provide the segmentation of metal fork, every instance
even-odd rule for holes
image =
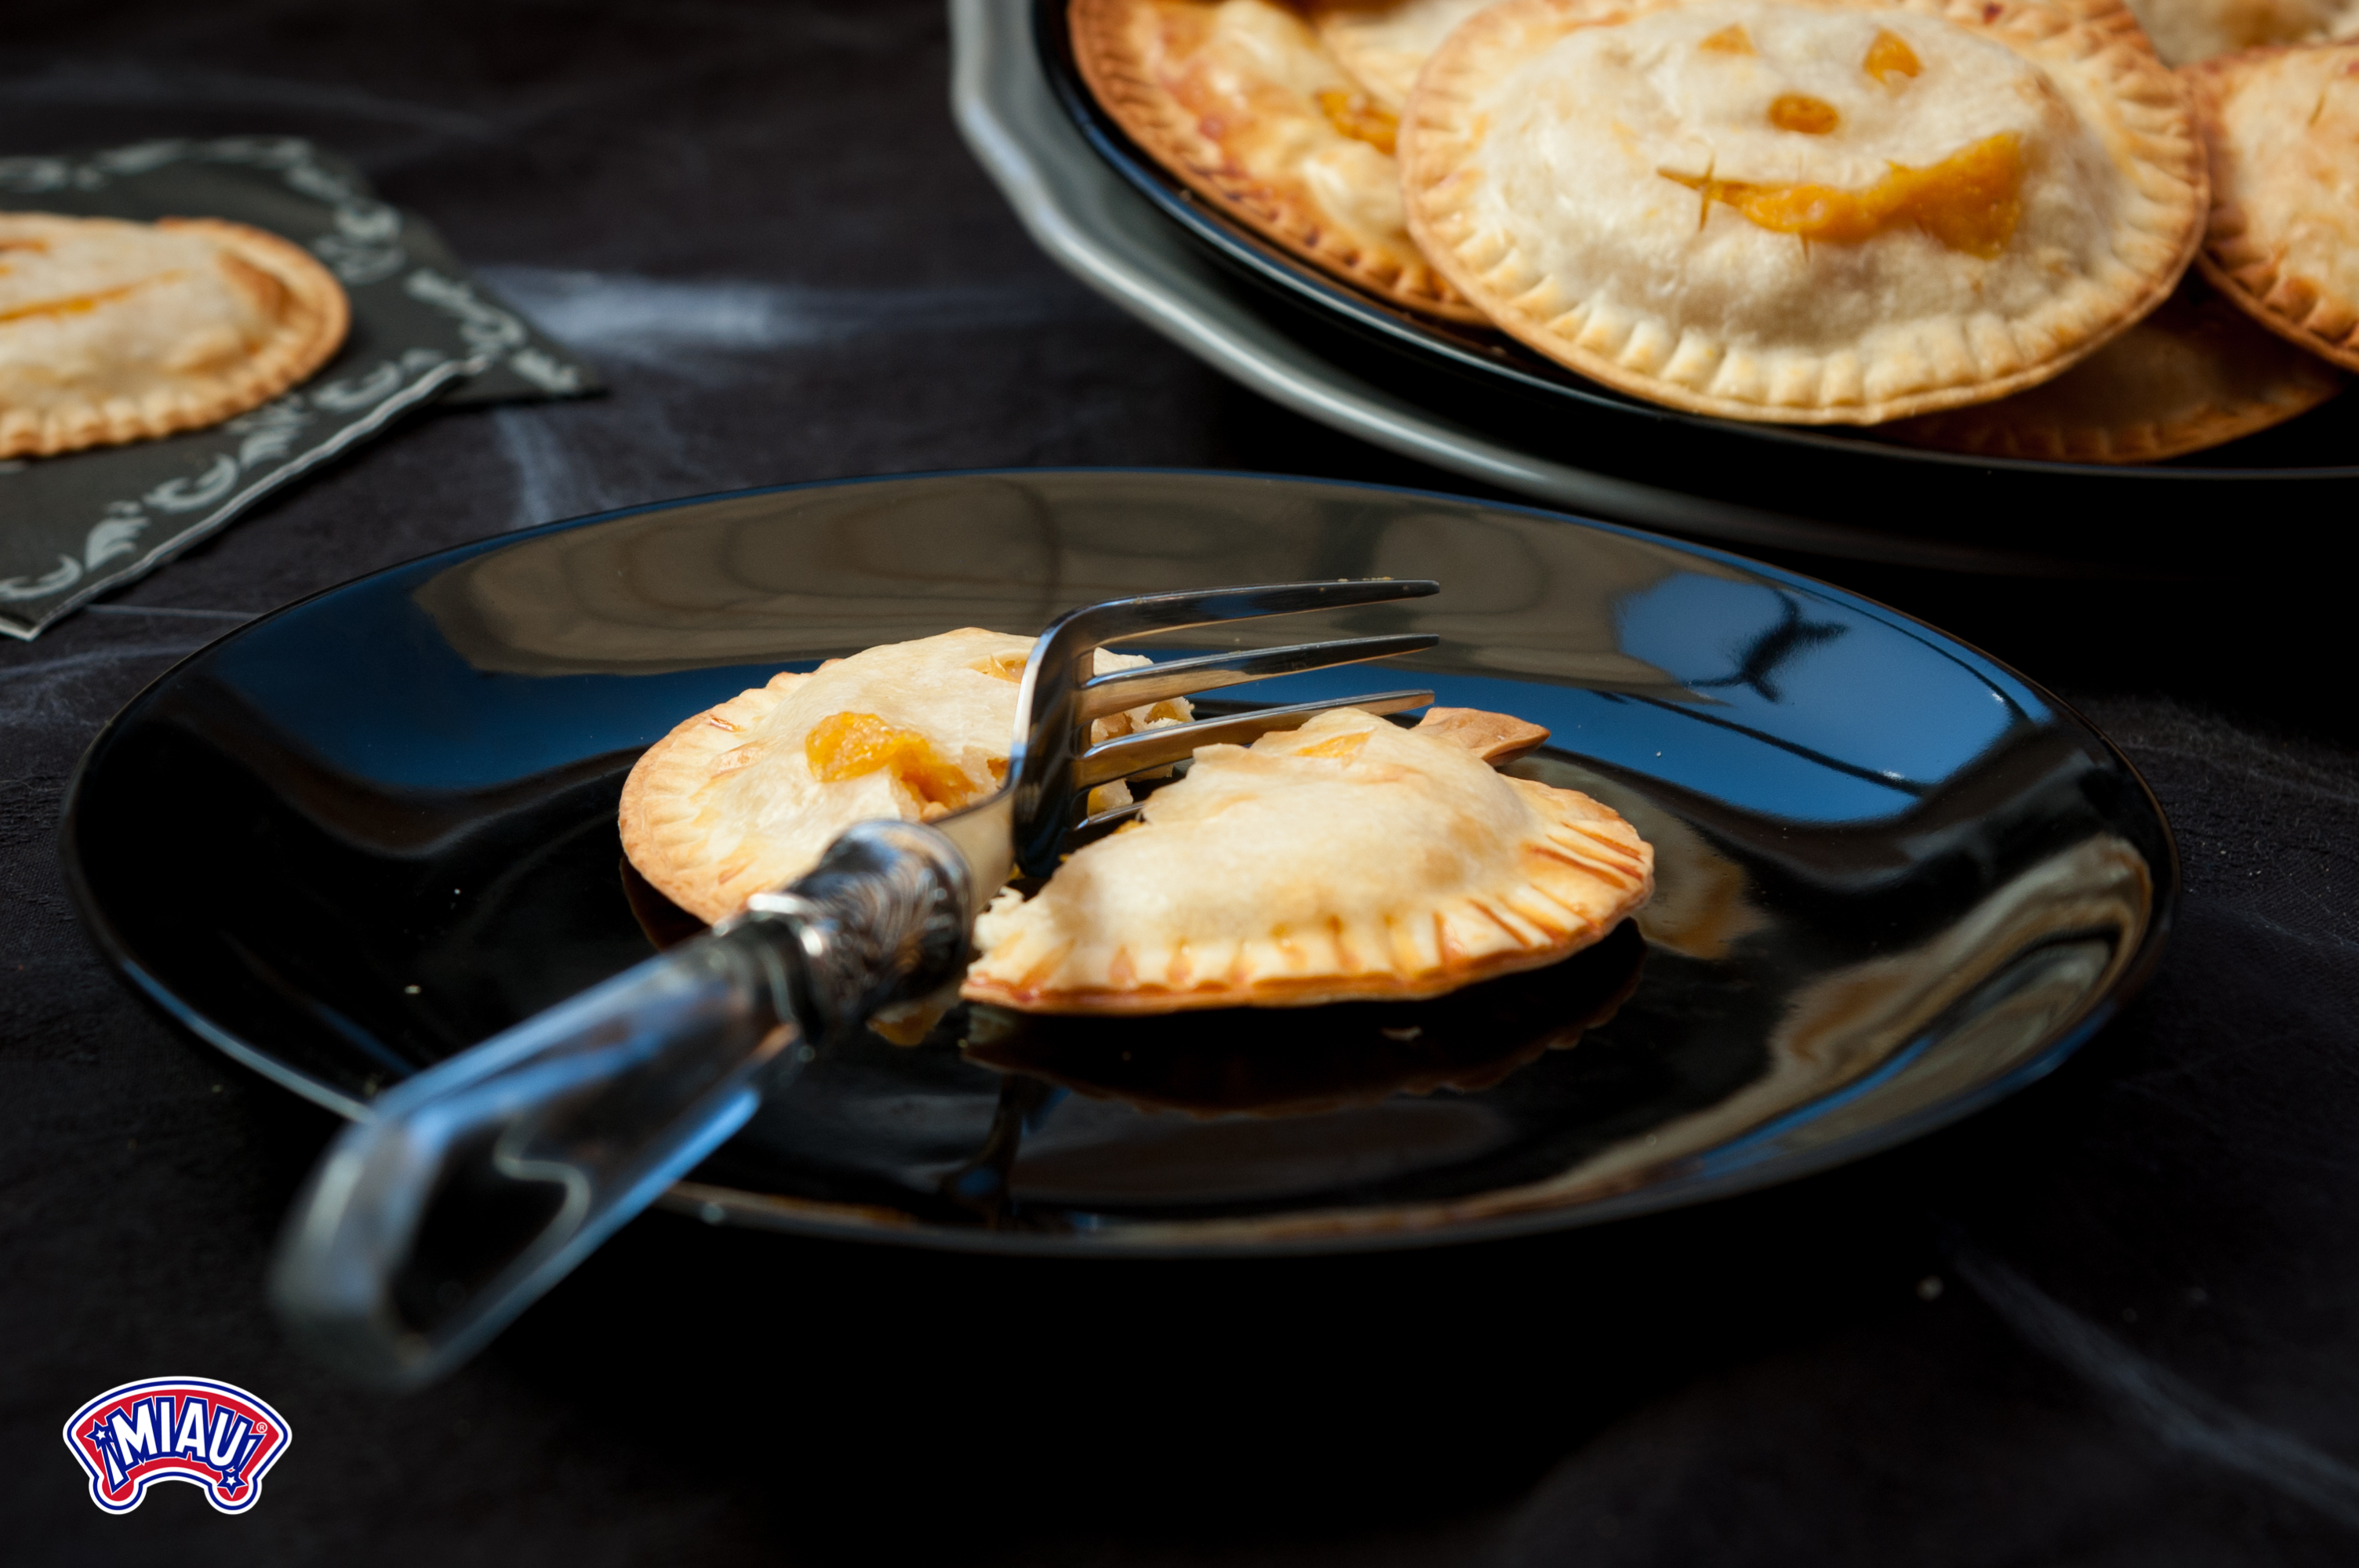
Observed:
[[[1089,746],[1093,720],[1160,700],[1426,649],[1436,637],[1390,634],[1206,655],[1093,676],[1094,651],[1120,640],[1201,626],[1404,600],[1437,592],[1434,581],[1385,579],[1273,585],[1153,595],[1094,604],[1062,616],[1038,639],[1022,680],[1007,783],[990,797],[934,823],[865,822],[844,832],[810,872],[781,890],[756,894],[741,914],[392,1087],[331,1145],[292,1209],[271,1272],[273,1303],[298,1341],[346,1373],[384,1386],[419,1386],[454,1368],[746,1121],[765,1095],[787,1092],[802,1068],[885,1006],[938,994],[964,970],[973,917],[1016,870],[1046,877],[1067,852],[1138,809],[1086,814],[1093,787],[1180,762],[1206,743],[1245,741],[1343,706],[1386,714],[1430,704],[1430,691],[1397,690],[1159,726]]]

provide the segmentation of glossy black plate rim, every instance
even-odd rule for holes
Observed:
[[[2175,925],[2183,871],[2174,831],[2146,778],[2102,730],[2041,684],[1963,640],[1855,591],[1736,553],[1630,526],[1522,504],[1386,484],[1220,469],[1078,467],[924,470],[745,488],[636,505],[505,533],[418,556],[293,600],[190,653],[155,677],[104,725],[82,753],[68,781],[59,831],[60,860],[68,894],[95,948],[141,995],[200,1039],[266,1079],[349,1120],[369,1120],[369,1106],[293,1067],[202,1014],[153,973],[122,936],[89,882],[78,850],[85,782],[114,741],[184,675],[238,642],[308,608],[434,562],[451,565],[530,540],[647,514],[772,495],[920,481],[989,481],[1071,474],[1277,481],[1469,505],[1609,534],[1726,564],[1772,581],[1839,600],[1961,649],[2019,682],[2096,741],[2132,781],[2158,831],[2163,861],[2154,867],[2153,909],[2135,953],[2071,1022],[2006,1071],[1967,1090],[1810,1149],[1710,1174],[1668,1173],[1634,1191],[1566,1206],[1434,1227],[1380,1228],[1247,1240],[1131,1239],[1117,1234],[966,1230],[905,1219],[852,1218],[846,1207],[683,1182],[658,1199],[657,1206],[718,1225],[960,1253],[1121,1259],[1275,1258],[1402,1250],[1538,1235],[1689,1206],[1801,1179],[1910,1142],[1994,1105],[2052,1073],[2114,1019],[2152,978]],[[1723,1143],[1688,1157],[1688,1165],[1799,1116],[1856,1096],[1907,1066],[1918,1051],[1905,1044],[1866,1076],[1805,1101]]]
[[[1721,419],[1626,397],[1601,385],[1565,380],[1463,347],[1409,314],[1324,276],[1213,210],[1140,148],[1095,103],[1073,59],[1063,0],[1032,0],[1035,40],[1053,97],[1093,151],[1187,236],[1231,267],[1297,301],[1304,301],[1359,331],[1460,371],[1599,412],[1841,454],[2027,475],[2076,476],[2130,481],[2199,481],[2236,483],[2359,480],[2359,464],[2283,467],[2093,463],[1955,453],[1842,434],[1829,427]]]

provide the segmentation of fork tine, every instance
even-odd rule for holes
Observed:
[[[1126,638],[1203,625],[1391,601],[1437,593],[1440,585],[1434,580],[1384,579],[1234,587],[1141,596],[1089,606],[1070,613],[1050,629],[1060,646],[1074,636],[1097,645]]]
[[[1130,804],[1090,816],[1078,822],[1066,834],[1062,843],[1062,850],[1068,853],[1109,834],[1124,823],[1136,817],[1144,810],[1147,801],[1139,800]]]
[[[1428,634],[1401,634],[1338,640],[1263,650],[1244,650],[1172,661],[1095,677],[1081,687],[1076,697],[1075,719],[1083,722],[1127,708],[1287,674],[1301,673],[1421,651],[1437,645],[1439,637]]]
[[[1318,701],[1261,709],[1184,724],[1162,726],[1110,741],[1082,752],[1073,763],[1075,784],[1080,791],[1186,758],[1203,745],[1248,741],[1268,732],[1295,729],[1321,713],[1348,707],[1380,715],[1431,705],[1435,696],[1430,690],[1400,690],[1337,700]]]

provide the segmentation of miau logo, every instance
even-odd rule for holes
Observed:
[[[233,1385],[201,1379],[166,1378],[140,1380],[113,1389],[86,1404],[64,1424],[64,1440],[90,1477],[92,1500],[108,1513],[125,1514],[139,1506],[150,1486],[169,1479],[198,1485],[216,1511],[239,1514],[255,1506],[265,1474],[291,1444],[291,1431],[284,1420],[262,1400]]]

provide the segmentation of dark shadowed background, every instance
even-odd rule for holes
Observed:
[[[261,1306],[260,1272],[281,1211],[333,1123],[170,1028],[102,968],[70,913],[55,860],[57,803],[74,761],[106,718],[158,672],[243,620],[353,575],[484,534],[617,505],[760,483],[963,466],[1168,463],[1466,487],[1306,424],[1229,386],[1065,277],[1032,249],[954,135],[938,3],[67,5],[19,0],[0,59],[0,155],[169,136],[291,132],[341,151],[609,378],[604,400],[429,414],[0,662],[0,1556],[12,1563],[1351,1564],[2331,1564],[2359,1560],[2359,919],[2349,591],[2325,541],[2288,536],[2267,516],[2223,516],[2215,569],[2177,585],[1948,579],[1790,558],[1974,640],[2082,706],[2145,770],[2179,830],[2190,888],[2175,950],[2144,1000],[2061,1073],[2010,1104],[1912,1148],[1777,1192],[1591,1234],[1372,1259],[1215,1265],[982,1260],[721,1231],[660,1214],[639,1220],[458,1378],[398,1401],[336,1387],[288,1352]],[[99,1514],[57,1431],[100,1390],[165,1373],[236,1381],[287,1413],[297,1440],[251,1515],[216,1518],[191,1487],[163,1487],[127,1519]]]

